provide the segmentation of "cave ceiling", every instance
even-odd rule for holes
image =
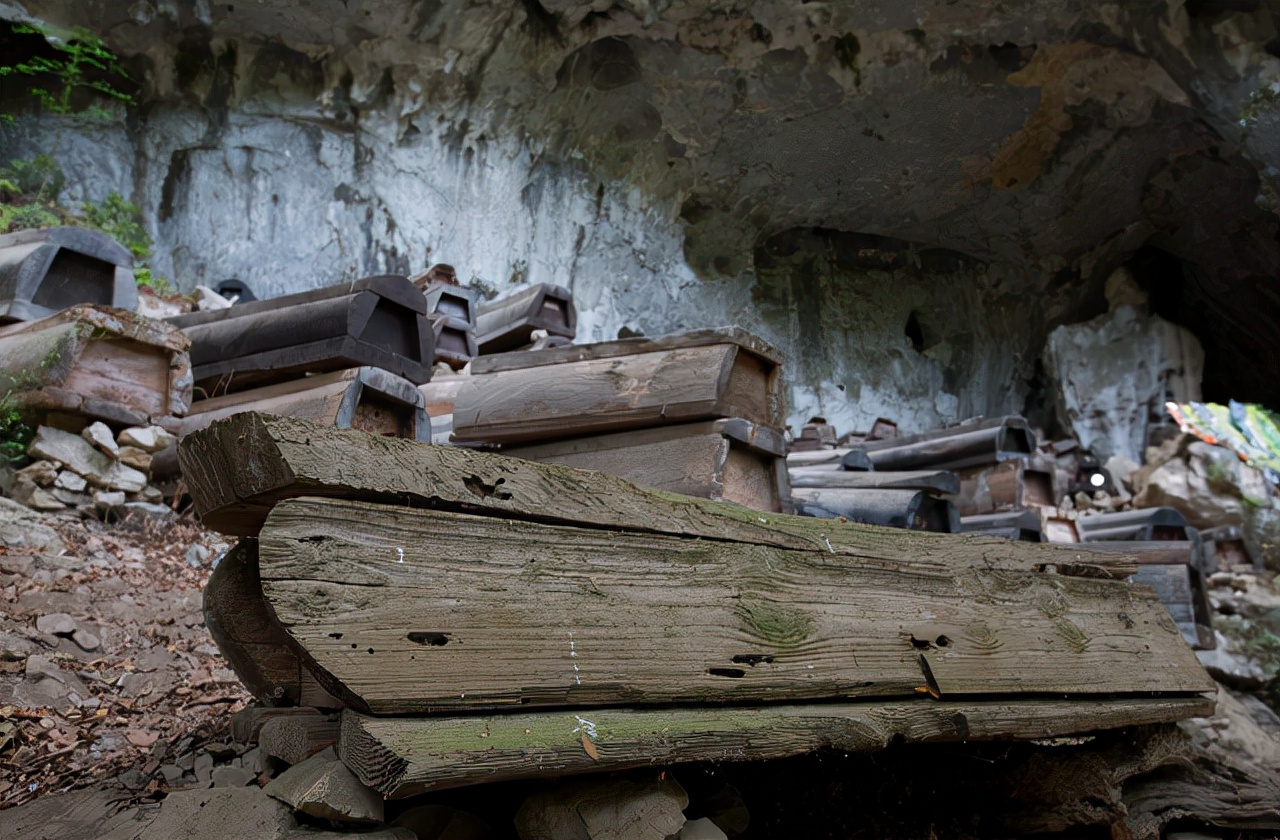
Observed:
[[[1255,0],[996,2],[992,0],[862,0],[858,2],[688,2],[684,0],[469,2],[454,0],[238,0],[233,3],[109,0],[0,0],[0,17],[91,28],[135,67],[147,103],[193,98],[209,109],[287,109],[299,91],[323,104],[323,118],[335,124],[357,121],[403,138],[447,121],[463,145],[514,132],[549,159],[584,162],[601,176],[640,188],[684,227],[686,260],[706,280],[749,274],[761,246],[795,231],[844,231],[918,263],[920,253],[941,251],[1026,272],[1025,294],[1040,294],[1047,276],[1096,286],[1117,266],[1131,262],[1158,310],[1192,327],[1249,396],[1276,400],[1280,317],[1277,205],[1280,165],[1280,3]]]

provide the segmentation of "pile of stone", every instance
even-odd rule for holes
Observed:
[[[160,426],[127,427],[117,433],[103,421],[93,421],[76,433],[51,426],[40,426],[26,451],[32,462],[18,469],[0,469],[0,489],[10,498],[37,511],[58,511],[71,508],[105,519],[124,517],[132,511],[164,516],[173,512],[164,503],[165,493],[149,481],[154,454],[175,443],[175,437]]]

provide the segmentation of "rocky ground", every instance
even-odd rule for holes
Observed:
[[[1009,826],[1073,837],[1109,836],[1107,828],[1156,795],[1140,783],[1091,780],[1070,796],[1018,777],[1042,763],[1095,762],[1063,745],[913,745],[870,756],[828,753],[776,762],[683,766],[606,779],[573,780],[557,785],[507,784],[444,792],[388,807],[362,823],[306,814],[274,798],[287,765],[232,737],[231,716],[251,701],[212,644],[201,621],[201,587],[226,544],[184,515],[135,509],[106,524],[82,509],[42,514],[0,498],[0,837],[190,837],[191,814],[226,814],[227,824],[252,825],[252,837],[319,837],[340,826],[366,837],[474,839],[529,837],[680,837],[997,837],[1021,834]],[[1205,662],[1224,685],[1219,716],[1163,733],[1124,733],[1094,742],[1092,756],[1114,751],[1135,766],[1148,762],[1161,773],[1171,766],[1168,737],[1201,751],[1192,763],[1238,757],[1280,771],[1280,720],[1275,713],[1280,652],[1280,596],[1270,573],[1233,568],[1211,579],[1221,645]],[[1268,805],[1273,788],[1253,768],[1241,776],[1235,796],[1280,820],[1280,798]],[[1272,831],[1214,831],[1180,821],[1196,837],[1265,837]],[[1079,810],[1091,784],[1106,790],[1086,816]],[[621,786],[634,789],[629,798],[616,799]],[[311,766],[325,770],[325,755]]]

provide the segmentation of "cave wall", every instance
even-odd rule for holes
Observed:
[[[118,51],[140,85],[138,103],[104,124],[40,115],[10,86],[0,99],[19,119],[0,129],[0,156],[51,151],[69,174],[67,201],[119,191],[140,205],[156,243],[154,267],[184,289],[234,276],[269,296],[381,272],[412,272],[442,260],[487,293],[542,280],[570,286],[580,306],[582,340],[611,339],[622,326],[649,333],[737,322],[777,343],[789,358],[793,424],[820,413],[849,429],[886,415],[913,431],[977,414],[1033,409],[1044,397],[1037,362],[1050,329],[1104,312],[1100,284],[1115,266],[1130,263],[1168,314],[1201,336],[1212,377],[1205,394],[1280,403],[1276,201],[1280,172],[1280,71],[1277,5],[1270,2],[999,3],[982,0],[835,3],[545,2],[499,3],[279,0],[237,4],[104,0],[0,0],[0,19],[91,28]]]

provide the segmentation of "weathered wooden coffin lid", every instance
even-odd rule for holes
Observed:
[[[239,413],[257,411],[289,416],[298,415],[289,408],[311,393],[332,394],[338,400],[331,417],[336,428],[352,428],[361,405],[370,400],[408,411],[412,418],[412,438],[422,442],[430,442],[432,434],[430,419],[426,412],[426,398],[414,383],[378,368],[365,366],[311,376],[259,388],[227,394],[194,403],[189,414],[181,423],[181,434],[185,436],[206,427],[216,421]]]
[[[958,493],[960,488],[959,477],[953,472],[942,470],[895,471],[886,472],[844,470],[827,464],[813,467],[788,467],[792,487],[816,488],[881,489],[924,490],[946,495]]]
[[[1077,528],[1081,541],[1133,540],[1155,540],[1154,529],[1161,528],[1165,539],[1191,539],[1188,531],[1189,523],[1183,514],[1174,508],[1160,507],[1108,513],[1099,513],[1081,516],[1076,520]]]
[[[105,233],[89,229],[62,227],[0,235],[0,320],[36,320],[76,304],[93,304],[127,310],[137,309],[137,289],[132,270],[133,260],[130,252]]]
[[[680,436],[700,434],[719,434],[758,454],[781,458],[786,447],[785,441],[777,431],[767,426],[740,418],[725,419],[681,424],[620,433],[573,438],[546,444],[523,447],[504,447],[503,452],[518,457],[539,460],[535,456],[542,452],[564,454],[597,451],[602,443],[609,445],[639,445],[667,440]]]
[[[552,334],[572,338],[576,336],[577,315],[571,291],[555,284],[542,283],[495,300],[478,303],[476,310],[476,335],[480,351],[485,354],[500,353],[513,350],[529,343],[532,331],[540,329]]]
[[[1027,509],[961,517],[959,531],[963,533],[982,533],[1033,542],[1042,542],[1042,525],[1038,511]]]
[[[479,374],[522,369],[587,360],[610,358],[676,349],[724,344],[733,344],[766,362],[769,368],[780,367],[785,359],[779,350],[764,340],[738,327],[722,327],[651,337],[638,337],[598,343],[560,347],[533,352],[514,352],[483,356],[472,362],[472,374]]]
[[[18,404],[32,409],[68,412],[121,424],[138,425],[184,414],[191,404],[193,383],[188,353],[189,339],[181,330],[130,311],[94,305],[76,305],[39,320],[19,322],[0,327],[0,394],[8,393]]]
[[[479,357],[471,363],[472,375],[459,391],[454,406],[456,441],[523,444],[705,420],[739,417],[779,428],[784,421],[779,356],[767,344],[736,327],[679,334]]]
[[[791,494],[799,514],[821,518],[843,517],[853,522],[898,528],[945,533],[954,533],[960,530],[959,517],[954,505],[927,492],[911,490],[795,488]]]
[[[968,423],[951,428],[883,441],[862,444],[852,450],[864,452],[877,470],[940,469],[959,469],[996,463],[1013,458],[1027,458],[1036,451],[1036,437],[1024,418],[1014,415]],[[845,461],[846,468],[857,469],[856,461],[848,457]]]
[[[404,276],[388,275],[264,301],[256,301],[216,311],[192,313],[168,319],[185,330],[192,340],[192,360],[196,382],[204,384],[229,375],[233,387],[252,387],[268,374],[273,376],[347,368],[365,365],[378,367],[419,384],[429,380],[433,363],[434,333],[426,316],[427,306],[424,296]]]
[[[442,282],[432,282],[423,292],[427,302],[429,314],[464,320],[473,331],[476,324],[476,292],[469,288]]]

